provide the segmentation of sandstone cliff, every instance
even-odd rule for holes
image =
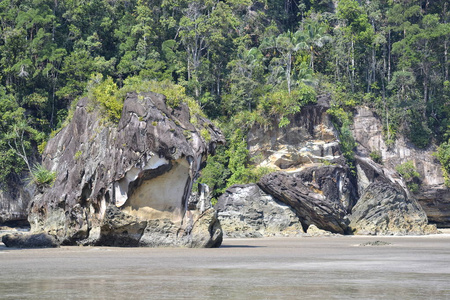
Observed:
[[[248,134],[248,142],[249,152],[251,157],[261,157],[260,165],[282,170],[293,171],[317,163],[330,162],[341,157],[340,149],[336,131],[329,116],[326,112],[329,107],[329,98],[326,96],[319,97],[317,105],[309,105],[302,108],[301,112],[289,117],[290,123],[286,127],[279,128],[278,124],[279,120],[271,120],[269,126],[264,126],[257,124],[251,128]]]
[[[188,209],[188,201],[193,182],[208,154],[213,153],[217,143],[225,142],[221,132],[207,120],[200,116],[196,116],[197,124],[191,124],[189,108],[184,103],[174,109],[165,105],[165,96],[149,92],[140,94],[132,93],[127,95],[119,124],[108,124],[86,97],[78,102],[71,123],[49,141],[43,155],[43,164],[50,170],[58,172],[54,186],[36,195],[30,203],[29,219],[32,233],[46,233],[56,237],[61,244],[85,244],[127,246],[170,246],[179,245],[209,247],[221,245],[222,234],[214,209]]]

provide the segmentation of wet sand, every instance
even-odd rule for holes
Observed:
[[[9,299],[302,299],[450,299],[450,234],[415,237],[378,237],[356,236],[283,238],[245,239],[226,239],[219,249],[158,248],[64,247],[53,249],[17,250],[0,246],[0,299]],[[361,246],[375,243],[385,245],[371,246]]]

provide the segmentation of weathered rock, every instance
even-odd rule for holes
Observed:
[[[224,142],[224,138],[218,129],[207,120],[197,114],[195,127],[190,121],[189,108],[183,104],[176,108],[166,106],[164,96],[150,92],[141,94],[131,93],[126,97],[119,125],[108,124],[86,97],[78,103],[71,122],[48,142],[43,157],[43,164],[49,169],[58,173],[55,184],[50,188],[35,196],[31,203],[29,218],[32,232],[43,232],[56,236],[59,242],[66,244],[85,244],[127,246],[157,246],[180,245],[180,240],[190,244],[193,225],[202,212],[192,211],[187,206],[193,182],[208,155],[214,152],[216,144]]]
[[[329,116],[326,112],[329,107],[329,96],[320,96],[317,104],[303,107],[299,113],[289,117],[290,124],[282,128],[278,127],[279,119],[270,120],[268,125],[263,125],[255,124],[250,130],[248,134],[248,140],[249,152],[252,157],[260,157],[259,165],[274,168],[277,170],[292,170],[301,168],[304,165],[326,161],[333,161],[341,156],[339,143],[337,138],[337,134],[333,126]]]
[[[202,247],[209,248],[216,248],[220,246],[222,242],[223,236],[223,232],[219,221],[217,216],[217,212],[213,208],[209,208],[199,216],[193,225],[191,233],[192,238],[189,244],[191,248],[192,247],[198,248]]]
[[[58,247],[59,244],[53,236],[42,233],[38,234],[12,234],[6,235],[2,237],[2,241],[7,247],[20,248],[49,248]]]
[[[337,166],[323,166],[321,167],[311,167],[299,172],[293,173],[276,172],[264,176],[258,184],[262,190],[294,208],[302,223],[303,228],[308,228],[312,223],[321,229],[343,234],[346,231],[348,222],[346,218],[347,213],[352,209],[356,199],[356,191],[349,177],[347,167]]]
[[[432,185],[428,184],[429,185],[422,184],[418,193],[415,195],[418,201],[426,213],[428,217],[429,222],[441,228],[450,228],[450,190],[442,182],[441,184]]]
[[[272,236],[293,236],[301,234],[304,232],[299,219],[291,207],[279,201],[263,192],[256,184],[250,184],[248,185],[235,185],[229,188],[224,194],[220,196],[215,207],[218,212],[218,217],[222,226],[225,236],[233,238],[242,238]]]
[[[334,234],[329,231],[323,230],[318,228],[316,225],[312,224],[308,227],[308,228],[306,233],[310,236],[332,236],[337,234]]]
[[[376,182],[371,184],[365,189],[364,193],[353,208],[352,213],[349,217],[350,222],[349,226],[355,234],[386,235],[426,234],[435,231],[435,227],[429,226],[427,218],[425,213],[414,198],[408,198],[406,194],[403,190],[394,187],[391,183]]]
[[[359,195],[362,195],[367,187],[372,183],[376,182],[380,182],[392,185],[397,189],[402,190],[406,193],[410,194],[404,182],[396,171],[384,167],[374,162],[368,157],[363,157],[356,155],[355,160],[357,183]]]
[[[421,176],[421,186],[419,192],[414,195],[418,200],[428,217],[430,223],[436,224],[440,227],[450,227],[450,190],[444,184],[444,180],[440,164],[433,154],[436,150],[435,146],[431,145],[428,149],[419,149],[410,144],[402,135],[398,136],[393,146],[388,147],[383,138],[381,121],[368,107],[358,107],[356,115],[354,116],[353,133],[355,140],[358,144],[357,151],[361,157],[368,157],[371,152],[376,151],[381,153],[383,165],[383,173],[393,181],[397,183],[401,180],[398,174],[397,175],[394,167],[411,160]]]
[[[147,225],[147,221],[123,212],[115,206],[111,205],[107,207],[100,230],[100,237],[96,242],[97,245],[115,246],[138,246],[140,240]]]
[[[28,206],[31,199],[31,192],[26,189],[27,188],[20,184],[10,184],[7,191],[0,187],[0,224],[9,223],[18,223],[20,224],[25,222],[27,223],[28,210]]]

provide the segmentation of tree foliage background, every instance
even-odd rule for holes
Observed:
[[[282,127],[288,124],[288,117],[321,93],[330,93],[333,97],[333,114],[345,131],[348,124],[348,113],[357,103],[373,107],[383,119],[385,138],[391,144],[399,133],[404,134],[418,147],[425,148],[433,141],[438,144],[447,142],[450,132],[450,86],[449,77],[450,17],[448,0],[372,0],[361,2],[349,0],[113,0],[62,1],[58,0],[0,0],[0,183],[3,189],[10,180],[20,180],[39,156],[49,135],[63,125],[72,103],[87,93],[90,78],[104,78],[107,85],[123,89],[128,82],[169,81],[182,87],[186,94],[194,99],[208,116],[220,123],[230,142],[210,165],[217,169],[204,171],[210,175],[210,184],[222,187],[232,183],[249,181],[262,172],[251,170],[245,142],[246,130],[255,122],[264,122],[270,118],[278,118]]]

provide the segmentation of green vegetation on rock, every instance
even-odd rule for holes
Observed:
[[[441,164],[445,180],[446,187],[450,187],[450,144],[449,142],[445,142],[440,145],[436,154],[436,155],[439,160]]]
[[[30,175],[28,178],[29,182],[38,186],[51,186],[54,182],[56,178],[56,172],[48,171],[45,167],[40,164],[35,164],[32,168]]]
[[[417,171],[417,170],[412,161],[408,161],[406,162],[401,164],[397,166],[396,167],[396,171],[402,176],[411,192],[417,192],[419,189],[419,185],[418,180],[420,179],[420,175]]]

